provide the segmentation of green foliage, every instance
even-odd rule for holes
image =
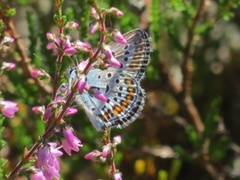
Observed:
[[[3,115],[0,114],[0,152],[1,152],[6,144],[6,142],[4,141],[2,137],[4,129],[3,124],[3,123],[5,119],[3,116]],[[0,179],[3,179],[4,175],[4,171],[3,170],[7,162],[7,160],[6,160],[2,157],[0,155]]]
[[[235,9],[239,8],[240,2],[236,0],[230,1],[226,0],[212,1],[201,10],[200,6],[203,1],[159,0],[153,0],[142,9],[138,9],[131,1],[122,1],[101,0],[95,1],[102,8],[116,7],[124,12],[124,16],[120,18],[107,16],[107,25],[109,29],[117,28],[124,33],[130,30],[142,27],[150,34],[153,48],[151,56],[151,62],[147,70],[147,79],[142,82],[147,98],[145,108],[139,120],[122,130],[114,129],[112,135],[122,135],[123,142],[118,148],[115,158],[119,169],[123,174],[123,179],[179,179],[183,177],[190,177],[190,179],[210,179],[211,173],[205,167],[210,164],[216,172],[224,174],[225,179],[233,178],[229,169],[234,163],[233,157],[238,154],[229,148],[230,142],[234,143],[230,135],[234,128],[229,126],[229,134],[220,130],[220,126],[224,126],[223,121],[230,121],[239,116],[239,108],[233,115],[233,110],[238,104],[239,76],[239,49],[233,49],[224,33],[236,39],[237,35],[231,35],[231,31],[224,32],[225,27],[237,27],[237,23],[233,19],[235,15]],[[90,6],[94,1],[87,0],[63,1],[58,5],[65,7],[56,16],[52,17],[54,7],[45,14],[32,2],[25,0],[17,0],[19,8],[30,7],[37,11],[30,10],[25,14],[27,25],[23,31],[30,32],[23,38],[19,29],[20,39],[29,41],[29,46],[25,48],[33,68],[42,68],[52,76],[56,67],[56,56],[52,56],[52,51],[46,49],[47,44],[46,33],[56,29],[56,24],[62,27],[70,20],[78,22],[80,26],[73,35],[68,32],[72,39],[79,39],[96,47],[99,34],[90,36],[88,24],[94,19],[90,14]],[[40,116],[35,115],[31,112],[31,107],[41,104],[45,105],[50,102],[50,95],[42,91],[38,84],[32,80],[23,65],[20,52],[14,46],[9,54],[2,53],[0,60],[16,60],[18,67],[2,79],[7,82],[3,89],[2,96],[6,99],[16,100],[20,106],[20,110],[16,118],[5,120],[4,125],[10,134],[7,140],[11,150],[10,157],[14,162],[22,157],[24,148],[30,148],[32,143],[43,133],[45,125]],[[84,160],[84,155],[89,152],[102,146],[102,132],[96,132],[82,110],[76,116],[65,119],[75,130],[76,134],[81,140],[84,146],[79,153],[74,153],[73,157],[64,156],[62,162],[63,166],[62,179],[73,179],[91,170],[99,178],[106,179],[107,168],[101,164],[95,164]],[[182,91],[185,87],[181,84],[184,76],[183,69],[183,62],[185,57],[192,63],[190,89],[190,95],[204,128],[202,132],[197,129],[186,109]],[[135,160],[149,158],[154,159],[152,165],[144,167],[141,175],[133,171]],[[155,151],[153,147],[167,144],[176,155],[164,157],[159,150]],[[66,68],[75,63],[75,59],[64,56],[64,63],[61,68],[61,78],[66,76]],[[0,162],[0,179],[4,178],[3,174],[9,171],[8,167],[3,171],[6,161],[1,157]],[[2,140],[3,127],[1,128],[4,118],[0,115],[0,150],[7,143]],[[7,16],[19,15],[15,9],[10,8],[5,12]],[[218,74],[214,73],[214,63],[220,64],[223,70]],[[1,19],[0,24],[0,31],[5,30],[6,27]],[[229,87],[224,84],[230,82],[235,83],[234,86]],[[198,178],[192,172],[204,175]],[[87,59],[82,54],[78,59]],[[15,23],[19,23],[23,19],[17,19]],[[220,58],[229,55],[224,61]],[[49,82],[41,81],[52,86]],[[227,104],[230,100],[231,106]],[[240,174],[235,177],[240,178]]]

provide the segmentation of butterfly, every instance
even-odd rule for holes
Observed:
[[[75,95],[75,101],[82,106],[86,114],[95,128],[99,131],[110,129],[111,127],[124,128],[137,119],[143,108],[145,101],[145,91],[141,88],[140,82],[143,78],[145,74],[145,70],[149,63],[150,59],[150,54],[152,50],[149,38],[147,33],[141,29],[137,29],[126,33],[122,36],[129,42],[125,45],[115,42],[111,42],[108,44],[116,59],[121,63],[120,67],[111,66],[104,70],[97,68],[90,69],[86,75],[86,81],[90,86],[95,87],[107,97],[107,102],[100,101],[89,93],[87,90],[80,94]]]

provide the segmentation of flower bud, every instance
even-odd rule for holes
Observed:
[[[100,157],[102,153],[97,150],[95,150],[89,153],[84,156],[85,159],[90,160],[94,162],[98,162],[100,159]]]
[[[107,59],[110,66],[112,66],[121,67],[121,63],[114,57],[111,50],[109,46],[105,45],[103,45],[103,52]]]
[[[65,28],[69,28],[67,27],[74,29],[78,28],[79,26],[79,24],[73,21],[69,21],[68,23],[67,21],[67,25],[66,23]]]
[[[76,108],[68,107],[66,111],[65,117],[66,116],[70,116],[76,114],[78,111]]]
[[[118,9],[114,7],[113,7],[109,9],[109,13],[111,13],[117,16],[119,16],[119,17],[124,15],[124,13]]]
[[[115,145],[120,144],[122,140],[120,135],[117,136],[116,135],[113,139],[113,142]]]
[[[86,86],[86,84],[87,84],[85,79],[81,79],[78,81],[77,88],[79,93],[82,94]]]
[[[99,22],[97,21],[92,21],[91,23],[90,21],[89,28],[90,34],[95,34],[96,32],[99,28]]]
[[[120,32],[121,31],[115,30],[114,29],[112,33],[114,41],[117,42],[121,44],[127,44],[127,41]]]
[[[34,106],[33,108],[32,106],[32,111],[36,114],[44,114],[45,110],[45,106]]]
[[[93,90],[95,98],[96,98],[101,101],[106,102],[107,102],[108,99],[107,98],[104,94],[95,88]]]
[[[11,70],[15,68],[16,67],[15,63],[9,62],[3,62],[1,69]]]
[[[107,157],[110,152],[111,148],[110,145],[107,145],[103,147],[102,153],[102,157],[105,158]]]
[[[114,180],[122,180],[122,173],[120,172],[118,172],[114,174],[113,177]]]
[[[93,7],[91,7],[90,10],[91,15],[94,17],[98,16],[97,15],[97,12],[95,8]]]

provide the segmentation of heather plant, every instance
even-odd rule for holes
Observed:
[[[44,80],[52,83],[52,93],[49,104],[45,106],[43,105],[32,107],[33,113],[40,115],[45,124],[45,128],[43,134],[39,136],[38,140],[30,149],[25,151],[22,159],[6,177],[8,179],[12,179],[21,174],[26,174],[31,180],[60,178],[60,170],[59,157],[63,155],[64,150],[70,157],[73,151],[78,152],[83,146],[79,138],[74,135],[74,128],[63,118],[75,115],[78,111],[74,105],[74,100],[76,92],[82,95],[83,91],[88,91],[97,99],[103,102],[107,102],[107,97],[96,88],[88,84],[84,75],[78,77],[81,73],[86,74],[92,68],[100,67],[106,69],[113,66],[120,67],[120,63],[115,57],[110,47],[106,44],[109,39],[121,44],[127,44],[127,42],[119,30],[106,27],[106,16],[114,16],[119,17],[124,15],[122,11],[114,7],[107,9],[100,8],[94,1],[89,3],[90,7],[90,14],[93,19],[89,25],[89,30],[90,34],[94,34],[98,32],[100,35],[100,39],[96,46],[97,49],[93,49],[89,44],[79,40],[71,41],[67,35],[67,31],[78,28],[79,24],[75,22],[67,20],[66,16],[62,14],[62,5],[64,1],[54,1],[55,11],[54,20],[58,28],[57,34],[47,32],[46,37],[49,43],[46,48],[52,51],[52,57],[56,59],[53,77],[47,73],[44,69],[36,69],[29,72],[33,79]],[[116,151],[116,147],[121,141],[121,137],[117,136],[111,139],[110,133],[110,129],[106,129],[102,138],[104,145],[100,151],[94,150],[86,155],[85,158],[94,162],[104,162],[109,164],[109,168],[108,175],[114,179],[121,179],[121,172],[116,168],[114,160],[114,155]],[[18,109],[16,102],[1,100],[1,112],[5,117],[13,118]],[[64,77],[60,74],[63,67],[63,61],[72,61],[74,67],[68,68]],[[1,74],[6,70],[10,70],[15,67],[15,63],[3,62],[1,69]],[[1,46],[13,42],[14,38],[5,36],[2,41]],[[83,57],[83,53],[87,58],[87,60],[79,60],[79,57]],[[100,57],[102,51],[104,56]],[[2,147],[4,145],[2,141]]]
[[[239,2],[224,0],[217,1],[203,0],[183,1],[175,0],[169,1],[161,0],[143,1],[79,0],[29,1],[0,1],[0,179],[16,179],[22,176],[32,179],[159,179],[239,179],[239,138],[239,100],[239,57],[240,53],[239,38]],[[146,77],[142,82],[143,91],[139,88],[140,93],[134,113],[128,118],[134,118],[142,108],[140,101],[146,96],[145,106],[137,121],[125,128],[97,131],[95,126],[100,128],[86,111],[86,105],[79,103],[80,95],[86,92],[102,103],[108,103],[108,98],[101,90],[88,83],[87,74],[96,70],[120,69],[121,65],[111,47],[112,42],[126,46],[129,41],[125,32],[148,32],[152,48],[146,47],[148,53],[152,50],[150,64],[146,63],[143,67],[146,72]],[[117,106],[114,113],[118,114],[119,110]],[[99,84],[99,78],[94,76]],[[150,44],[146,36],[146,42]],[[129,90],[130,94],[135,90]],[[138,77],[142,78],[141,72]]]

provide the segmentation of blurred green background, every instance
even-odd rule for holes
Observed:
[[[123,173],[123,180],[134,179],[142,180],[149,179],[169,180],[180,179],[203,180],[218,179],[240,179],[240,46],[240,3],[236,0],[195,0],[191,1],[187,0],[129,0],[116,1],[106,0],[98,0],[98,5],[103,8],[116,7],[124,12],[124,16],[120,18],[108,17],[106,21],[108,27],[119,29],[123,33],[138,28],[144,29],[151,38],[153,49],[151,56],[151,62],[147,70],[146,76],[141,85],[146,91],[147,97],[145,107],[139,119],[128,127],[122,130],[114,129],[112,135],[121,135],[123,139],[122,143],[118,146],[116,157],[117,168]],[[13,100],[18,102],[20,109],[15,119],[6,119],[4,123],[5,129],[2,136],[7,143],[0,155],[9,160],[6,169],[6,173],[17,164],[25,148],[30,148],[44,129],[44,125],[39,117],[31,113],[31,107],[49,103],[51,88],[51,84],[45,81],[37,83],[29,76],[28,68],[42,68],[53,76],[56,58],[46,49],[47,41],[45,37],[46,32],[56,33],[58,30],[53,21],[54,9],[51,0],[20,0],[8,2],[16,10],[16,14],[13,18],[13,23],[16,28],[16,32],[22,40],[22,44],[10,46],[10,52],[1,52],[0,61],[15,61],[18,68],[1,77],[2,87],[2,97]],[[103,133],[95,131],[82,110],[76,115],[65,120],[74,127],[76,135],[81,139],[84,146],[78,153],[74,153],[72,157],[65,156],[61,158],[61,179],[85,180],[98,179],[108,179],[106,165],[87,161],[83,158],[86,153],[102,146],[101,138]],[[88,32],[88,24],[92,19],[89,12],[90,7],[87,0],[65,0],[64,4],[63,13],[67,15],[68,20],[78,21],[81,27],[74,31],[69,31],[69,36],[75,39],[88,42],[94,46],[97,46],[98,35],[90,36]],[[72,62],[69,57],[65,57],[62,73]],[[23,62],[21,52],[27,55],[31,63]],[[2,2],[1,13],[9,7]],[[24,177],[19,177],[15,179],[24,179]]]

